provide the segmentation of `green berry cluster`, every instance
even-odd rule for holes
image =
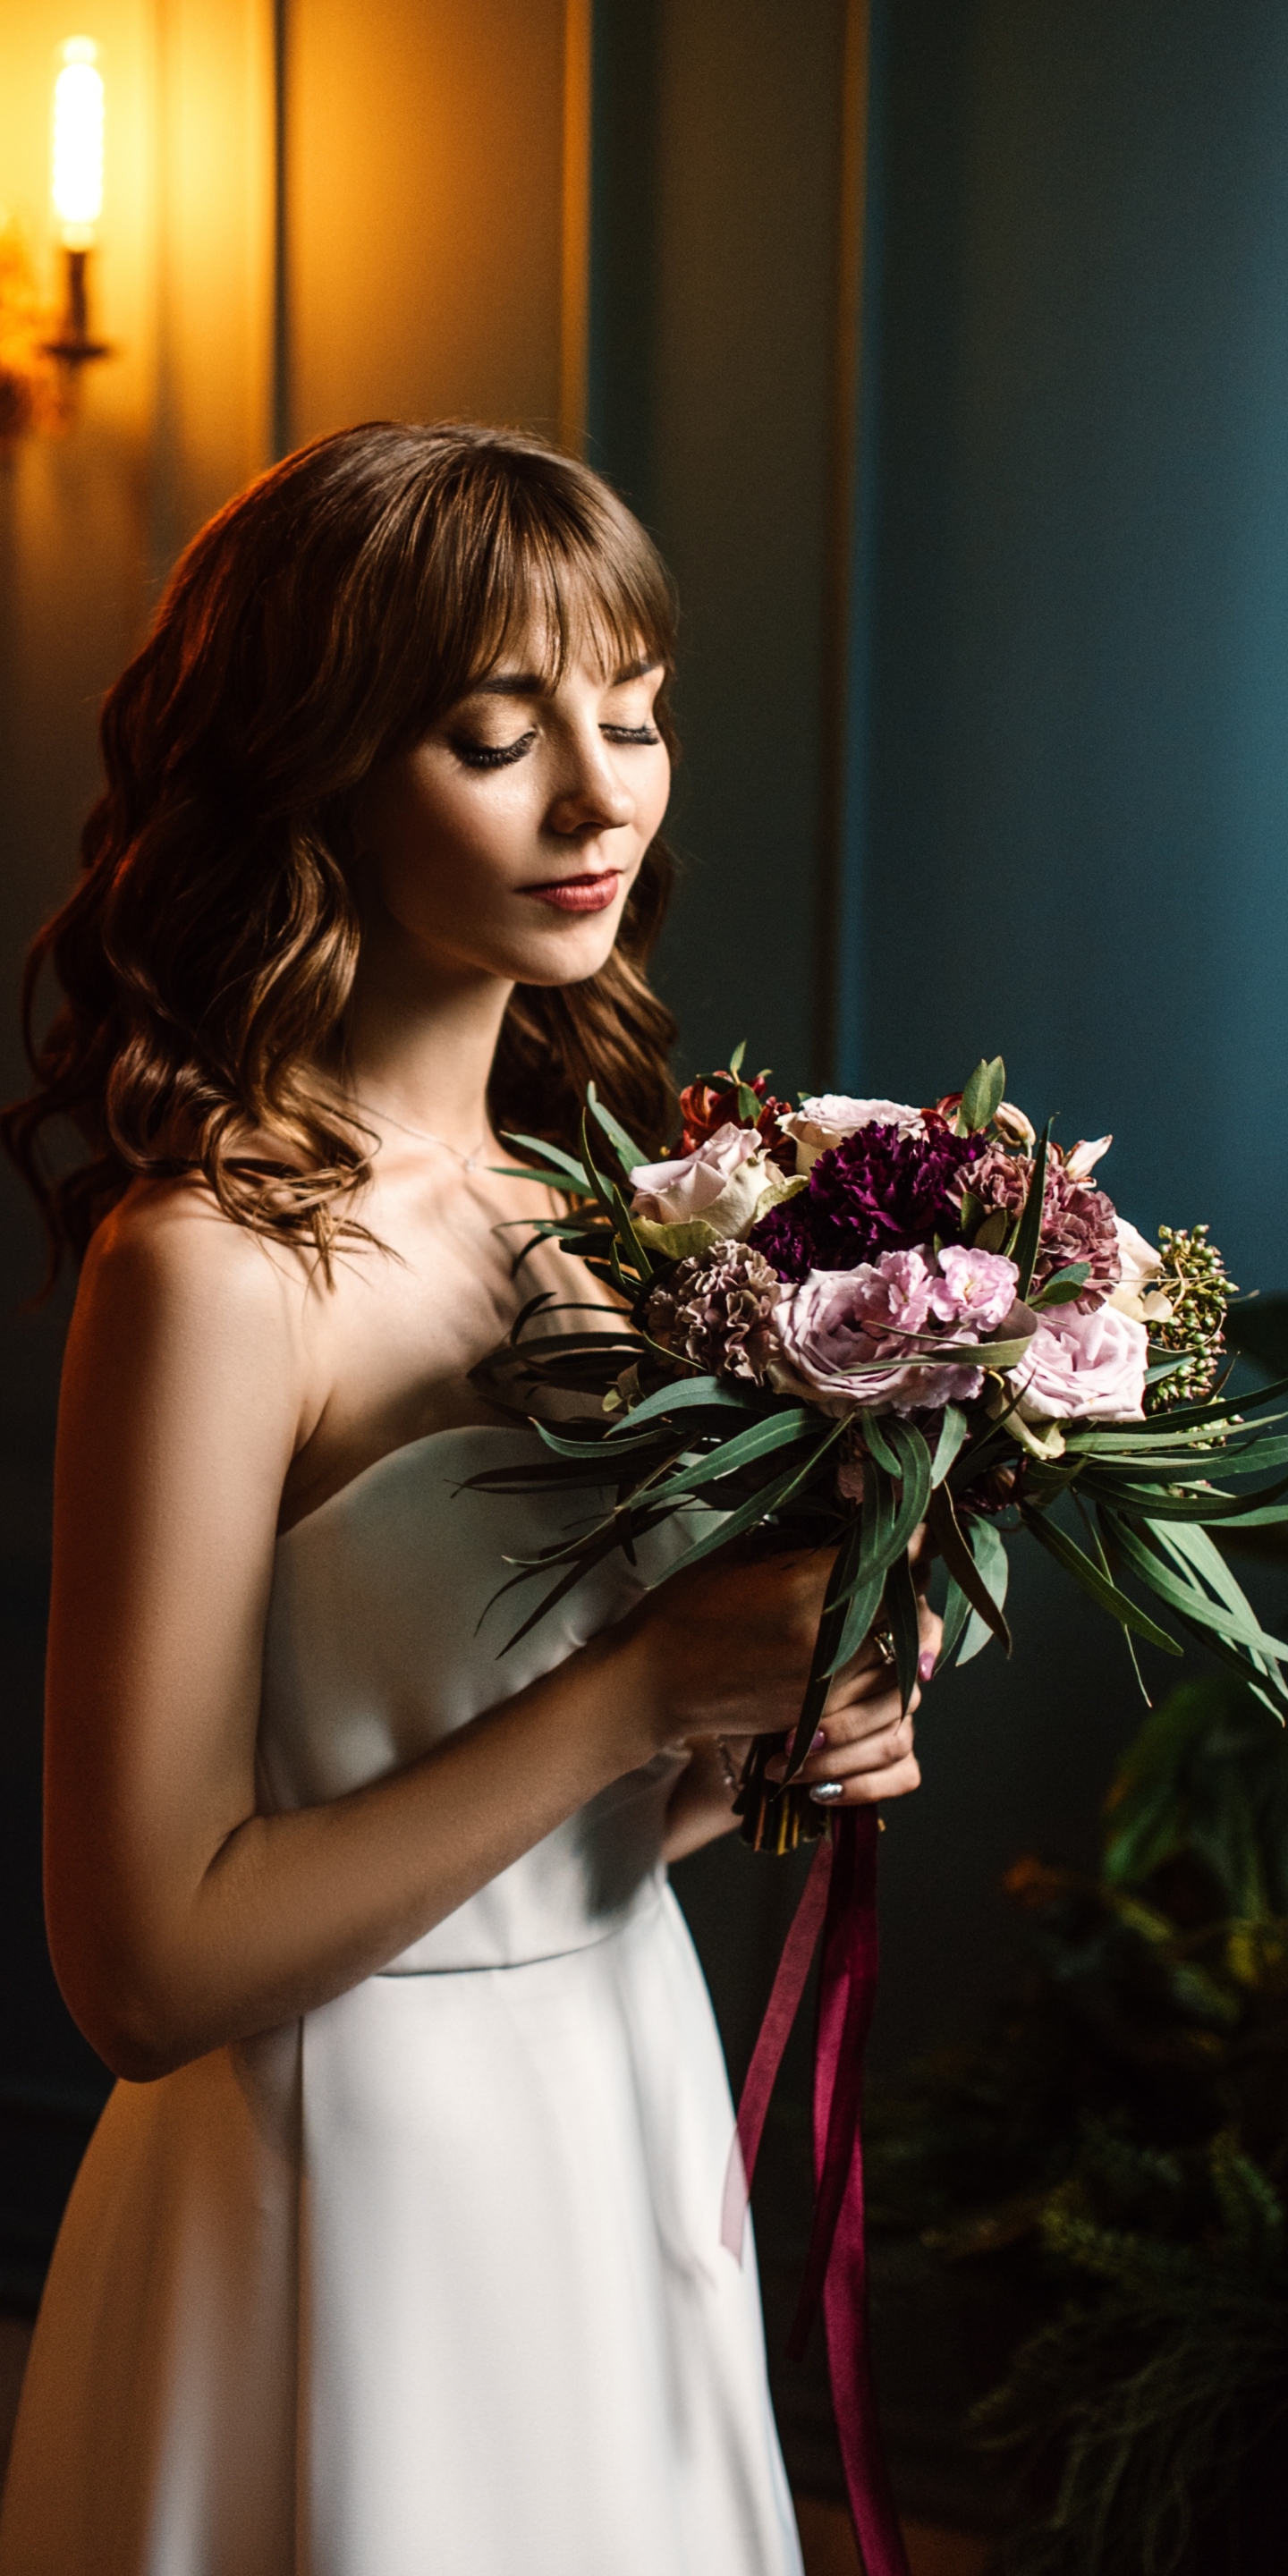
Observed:
[[[1202,1402],[1211,1392],[1223,1355],[1225,1316],[1236,1285],[1228,1278],[1220,1252],[1209,1241],[1206,1223],[1190,1229],[1159,1228],[1163,1269],[1156,1283],[1172,1306],[1171,1320],[1150,1326],[1150,1340],[1155,1352],[1183,1354],[1181,1365],[1147,1390],[1147,1410],[1156,1411],[1181,1403]]]

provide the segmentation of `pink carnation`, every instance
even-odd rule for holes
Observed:
[[[1088,1313],[1073,1305],[1056,1310],[1041,1323],[1014,1378],[1023,1387],[1019,1409],[1025,1418],[1065,1421],[1087,1419],[1128,1420],[1142,1417],[1149,1338],[1143,1325],[1110,1304],[1101,1304]]]
[[[937,1290],[953,1300],[953,1281],[916,1250],[883,1253],[877,1262],[841,1271],[813,1270],[778,1311],[775,1320],[793,1382],[826,1412],[841,1413],[861,1406],[883,1411],[933,1410],[978,1394],[983,1382],[983,1369],[967,1364],[931,1364],[925,1338],[943,1328],[933,1303]],[[952,1323],[944,1339],[975,1340],[980,1317],[978,1306],[970,1324]],[[1015,1271],[1010,1263],[999,1264],[1009,1275],[1007,1307],[1013,1302]],[[992,1282],[994,1303],[1001,1283]]]
[[[938,1255],[939,1274],[929,1291],[930,1310],[944,1324],[970,1325],[986,1333],[1004,1324],[1016,1300],[1018,1273],[1015,1263],[1003,1256],[964,1246],[945,1246]]]

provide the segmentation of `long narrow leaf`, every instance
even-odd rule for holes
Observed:
[[[892,1561],[907,1548],[927,1512],[932,1488],[932,1471],[930,1455],[924,1436],[916,1426],[895,1417],[891,1424],[891,1438],[900,1462],[902,1490],[890,1543]]]
[[[817,1433],[818,1416],[809,1408],[801,1407],[752,1426],[750,1430],[679,1466],[666,1484],[655,1489],[655,1499],[679,1497],[733,1474],[783,1447],[795,1445]]]
[[[655,1275],[655,1267],[638,1236],[622,1191],[614,1184],[613,1199],[618,1237],[625,1245],[642,1283],[649,1283]]]
[[[571,1564],[539,1604],[514,1632],[500,1651],[499,1659],[512,1651],[585,1576],[597,1564],[623,1544],[621,1531],[611,1535],[602,1532],[597,1543],[589,1542],[581,1555]],[[636,1523],[631,1534],[635,1540],[674,1515],[663,1512],[654,1519]],[[508,1592],[518,1582],[531,1579],[541,1568],[531,1568],[514,1577],[501,1591]],[[494,1601],[502,1597],[499,1593],[493,1596]]]
[[[969,1542],[982,1580],[999,1613],[1004,1611],[1009,1579],[1009,1559],[1004,1541],[993,1523],[981,1517],[974,1517],[969,1524]],[[969,1662],[988,1644],[992,1630],[976,1610],[972,1612],[957,1660],[959,1666]]]
[[[562,1149],[544,1140],[519,1131],[503,1131],[503,1141],[530,1149],[535,1154],[543,1158],[545,1164],[566,1176],[580,1195],[591,1196],[589,1181],[581,1164]]]
[[[1017,1267],[1016,1296],[1022,1302],[1028,1293],[1039,1246],[1045,1199],[1045,1180],[1049,1149],[1051,1123],[1049,1119],[1037,1142],[1031,1179],[1012,1254]]]
[[[800,1713],[788,1748],[783,1786],[791,1784],[807,1757],[827,1695],[839,1639],[845,1623],[845,1594],[856,1577],[861,1544],[860,1526],[856,1523],[848,1534],[833,1565],[825,1595]]]
[[[1042,1545],[1102,1608],[1123,1625],[1172,1656],[1180,1656],[1182,1650],[1175,1640],[1120,1590],[1080,1548],[1042,1514],[1025,1509],[1025,1523]]]
[[[695,1542],[657,1578],[659,1582],[702,1561],[715,1550],[763,1523],[804,1485],[838,1437],[843,1426],[838,1422],[816,1443],[808,1456],[734,1511],[722,1514],[718,1509],[710,1509],[714,1528]]]
[[[993,1631],[1009,1658],[1012,1648],[1011,1636],[1005,1617],[992,1598],[981,1576],[973,1553],[960,1526],[947,1483],[934,1490],[928,1512],[929,1525],[949,1573],[957,1582],[973,1608]]]
[[[638,1168],[647,1164],[648,1158],[597,1097],[594,1084],[587,1085],[587,1095],[592,1114],[612,1144],[628,1177]]]
[[[952,1662],[954,1651],[968,1620],[972,1615],[970,1603],[954,1577],[950,1577],[945,1601],[941,1644],[936,1666],[936,1673],[946,1670]]]
[[[861,1649],[879,1608],[892,1551],[891,1540],[896,1514],[890,1479],[877,1461],[869,1455],[864,1472],[864,1492],[857,1533],[858,1545],[836,1572],[836,1596],[844,1606],[844,1618],[825,1669],[828,1678]]]
[[[753,1400],[735,1392],[723,1381],[709,1375],[685,1380],[659,1390],[636,1405],[613,1426],[608,1436],[610,1442],[627,1432],[634,1432],[643,1422],[700,1405],[715,1409],[735,1409],[745,1413],[753,1408]]]
[[[902,1712],[906,1714],[917,1685],[920,1650],[919,1603],[911,1565],[904,1551],[893,1562],[886,1583],[886,1598]]]
[[[1155,1550],[1146,1544],[1125,1520],[1114,1518],[1115,1539],[1136,1571],[1171,1608],[1178,1609],[1253,1653],[1273,1658],[1277,1662],[1288,1662],[1288,1645],[1264,1633],[1248,1606],[1240,1613],[1217,1602],[1195,1584],[1172,1573]]]
[[[968,1418],[958,1406],[950,1404],[945,1407],[932,1464],[932,1486],[938,1486],[948,1474],[969,1432]]]

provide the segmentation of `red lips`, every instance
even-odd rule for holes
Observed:
[[[522,888],[522,892],[557,909],[572,913],[595,913],[609,907],[616,898],[620,877],[620,870],[612,869]]]

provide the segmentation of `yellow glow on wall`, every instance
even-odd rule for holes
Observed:
[[[67,39],[59,49],[61,66],[55,79],[53,103],[52,194],[63,243],[70,249],[90,248],[102,210],[104,127],[104,85],[97,67],[98,47],[90,37],[78,36]]]

